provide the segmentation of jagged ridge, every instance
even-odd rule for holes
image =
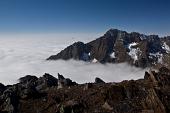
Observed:
[[[170,59],[170,37],[165,37],[161,38],[156,35],[149,35],[149,36],[142,34],[136,32],[128,33],[125,31],[123,31],[115,29],[111,29],[105,33],[104,36],[85,44],[82,42],[77,42],[69,46],[56,55],[53,55],[46,59],[49,60],[55,60],[62,59],[66,60],[73,59],[87,61],[91,62],[110,63],[116,63],[127,62],[133,65],[140,67],[146,67],[155,65],[159,64],[161,65],[168,66],[170,63],[165,61],[167,61],[167,59]]]
[[[35,76],[28,75],[19,79],[19,83],[12,85],[5,86],[2,84],[0,84],[0,113],[97,113],[157,113],[170,113],[170,70],[164,67],[161,67],[158,72],[154,71],[146,72],[144,78],[145,79],[125,81],[118,83],[110,82],[112,83],[106,83],[102,80],[100,78],[96,78],[94,83],[78,84],[69,79],[62,76],[62,75],[58,74],[58,79],[47,73],[42,76],[43,77],[38,78]]]

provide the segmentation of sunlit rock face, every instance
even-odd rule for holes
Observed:
[[[89,59],[89,57],[88,52],[89,54],[88,50],[88,47],[82,42],[77,42],[72,45],[68,47],[64,50],[59,53],[58,55],[54,55],[48,58],[47,60],[54,59],[59,59],[61,58],[65,60],[68,60],[72,58],[72,59],[81,60],[88,61]]]
[[[170,48],[170,37],[167,37],[161,38],[157,35],[146,35],[134,32],[130,33],[128,33],[125,31],[123,31],[115,29],[109,29],[103,36],[85,44],[81,42],[77,42],[63,50],[56,55],[54,55],[50,56],[47,60],[55,60],[62,59],[66,60],[71,59],[81,60],[91,62],[95,59],[97,61],[101,63],[118,63],[127,62],[138,67],[148,67],[159,64],[165,64],[165,60],[164,60],[166,56],[169,56]]]

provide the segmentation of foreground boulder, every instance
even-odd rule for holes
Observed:
[[[21,77],[19,80],[19,84],[17,84],[17,89],[19,90],[19,94],[21,98],[27,98],[35,96],[37,96],[37,90],[34,88],[37,86],[37,82],[38,78],[36,76],[28,75],[24,76],[26,77]]]
[[[48,88],[53,86],[57,86],[58,83],[58,79],[47,73],[44,74],[44,75],[37,80],[36,90],[40,92],[42,92]]]
[[[97,79],[94,83],[76,84],[71,80],[66,78],[62,75],[58,73],[58,79],[47,73],[43,76],[39,78],[32,76],[27,76],[21,79],[19,83],[17,84],[5,86],[1,84],[1,89],[0,102],[0,113],[170,113],[170,70],[162,66],[157,72],[152,70],[145,73],[144,78],[145,79],[133,80],[128,81],[126,80],[119,83],[104,83],[102,79]],[[25,93],[25,95],[32,95],[28,98],[21,98],[24,96],[20,94],[30,87],[34,89],[34,93]],[[42,91],[44,88],[37,90],[37,86],[41,85],[44,87],[48,87],[47,89]]]
[[[58,88],[69,87],[69,86],[73,86],[77,84],[76,82],[72,82],[72,80],[68,78],[64,78],[64,76],[59,74],[58,72]]]

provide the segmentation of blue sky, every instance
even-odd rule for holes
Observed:
[[[143,33],[149,34],[170,35],[170,0],[0,0],[0,33],[60,33],[98,33],[103,32],[111,28],[116,28],[124,30],[131,32],[132,31],[137,31]]]

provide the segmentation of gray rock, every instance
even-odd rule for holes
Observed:
[[[58,84],[58,82],[57,78],[56,78],[51,75],[47,73],[46,72],[43,76],[43,77],[38,78],[37,82],[36,89],[38,92],[43,92],[43,90],[45,90],[50,87],[55,86],[59,85]]]
[[[67,87],[76,85],[77,83],[72,81],[72,80],[68,78],[64,78],[62,74],[61,76],[58,72],[58,88],[62,88],[67,86]]]
[[[87,61],[88,59],[89,61],[88,54],[87,56],[89,49],[88,51],[88,47],[82,42],[77,42],[73,44],[74,45],[69,46],[58,54],[57,55],[53,55],[46,59],[49,60],[54,60],[61,59],[68,60],[72,58],[74,59]]]
[[[96,84],[101,83],[105,83],[103,80],[97,77],[95,79],[95,83],[98,83]]]

